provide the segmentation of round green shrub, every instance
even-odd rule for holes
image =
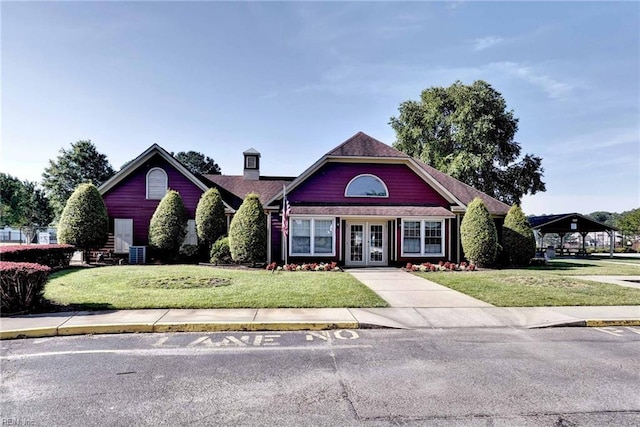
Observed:
[[[232,257],[235,262],[246,263],[257,263],[266,261],[267,232],[266,225],[266,217],[261,203],[257,194],[253,193],[247,196],[233,218],[230,226],[229,239],[229,244]]]
[[[199,239],[210,245],[221,237],[226,234],[226,218],[222,199],[218,189],[213,188],[206,191],[201,197],[197,205],[195,217],[197,234]]]
[[[222,237],[215,242],[212,246],[210,254],[210,262],[216,264],[227,264],[231,262],[232,258],[230,249],[229,244],[229,237]]]
[[[109,223],[105,204],[98,190],[93,184],[87,183],[79,185],[69,198],[63,210],[58,226],[57,236],[60,243],[73,245],[78,248],[85,250],[95,249],[103,247],[107,243],[109,229],[108,228]]]
[[[519,205],[515,205],[510,208],[503,224],[502,231],[503,244],[505,252],[508,256],[510,265],[515,266],[527,266],[535,255],[535,238],[531,227],[526,216]]]
[[[498,237],[495,223],[485,205],[481,199],[475,198],[468,206],[460,227],[461,241],[465,255],[470,262],[479,266],[486,266],[492,264],[496,258],[498,245]]]
[[[187,216],[181,196],[177,191],[169,190],[165,195],[158,205],[150,221],[149,234],[149,245],[158,253],[160,257],[167,259],[177,256],[186,236]]]

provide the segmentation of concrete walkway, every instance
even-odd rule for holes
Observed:
[[[559,326],[617,326],[640,327],[640,306],[570,307],[496,307],[398,269],[348,270],[352,275],[374,290],[392,306],[387,308],[261,309],[209,309],[203,310],[181,309],[129,310],[54,313],[4,317],[0,318],[0,339],[10,339],[22,337],[41,337],[100,333],[175,332],[265,331],[375,328],[379,327],[411,329],[420,328],[533,328]]]

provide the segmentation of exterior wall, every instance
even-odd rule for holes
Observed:
[[[146,175],[151,168],[158,167],[164,169],[168,177],[168,188],[180,192],[189,219],[194,219],[197,205],[203,191],[157,154],[132,173],[116,186],[103,195],[110,221],[110,232],[113,232],[114,218],[133,218],[133,245],[148,245],[148,238],[149,222],[160,200],[146,200]]]
[[[388,164],[331,163],[326,164],[288,195],[290,203],[319,204],[325,203],[338,204],[366,204],[443,206],[448,207],[449,203],[410,169],[407,165]],[[355,177],[361,174],[372,174],[380,178],[386,185],[389,192],[389,198],[363,197],[345,197],[344,195],[347,184]]]

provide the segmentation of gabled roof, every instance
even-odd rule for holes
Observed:
[[[247,194],[252,193],[258,193],[260,202],[264,205],[268,201],[278,194],[282,192],[283,186],[292,182],[294,178],[282,177],[272,178],[266,177],[262,177],[258,180],[247,180],[241,175],[212,175],[208,174],[202,176],[207,180],[218,187],[236,197],[235,203],[232,202],[233,207],[237,209],[244,199]]]
[[[326,154],[287,186],[287,191],[290,191],[306,180],[311,175],[327,162],[334,161],[360,161],[364,162],[381,161],[405,164],[420,176],[449,202],[463,209],[476,197],[481,198],[492,215],[506,215],[510,206],[418,160],[412,158],[406,154],[389,146],[362,132],[359,132]],[[278,191],[268,202],[270,204],[282,197],[282,191]]]
[[[536,216],[527,217],[532,228],[544,233],[569,233],[584,232],[609,231],[617,231],[618,229],[599,222],[578,213],[569,213],[565,214]]]
[[[333,157],[373,157],[380,158],[387,157],[410,158],[407,154],[401,152],[383,143],[360,131],[350,138],[326,154],[326,156]]]
[[[201,181],[176,159],[165,150],[157,144],[154,144],[146,150],[123,168],[98,188],[100,194],[104,194],[123,180],[145,162],[150,159],[155,155],[159,155],[161,157],[199,188],[206,192],[209,187]]]

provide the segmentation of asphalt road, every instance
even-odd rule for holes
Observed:
[[[507,426],[640,426],[640,328],[614,328],[575,328],[532,330],[503,329],[399,330],[350,330],[308,333],[302,332],[187,334],[157,334],[63,337],[6,341],[0,342],[0,359],[2,372],[0,417],[2,426],[103,425],[259,425],[295,426],[302,425],[354,426],[364,425]]]

